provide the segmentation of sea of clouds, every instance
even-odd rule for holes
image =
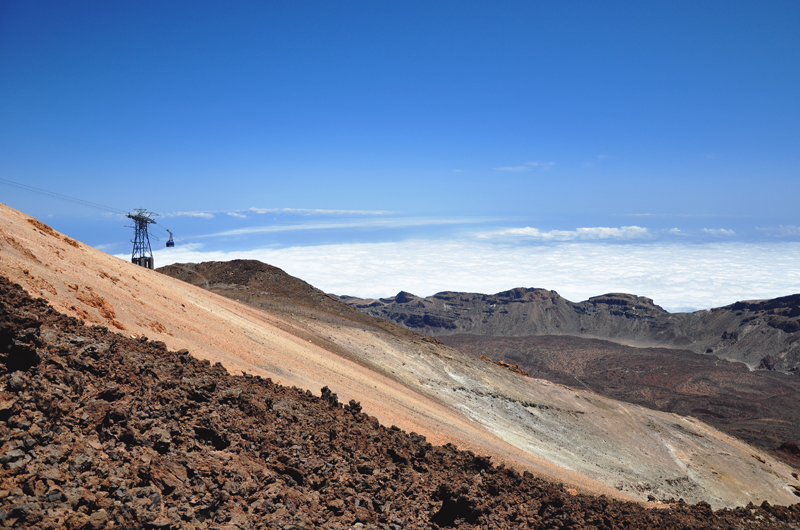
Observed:
[[[277,266],[327,292],[371,298],[392,296],[402,289],[424,297],[442,291],[494,293],[516,287],[538,287],[554,290],[569,300],[578,301],[609,292],[624,292],[652,298],[655,303],[672,312],[706,309],[729,304],[739,300],[771,298],[800,292],[800,242],[744,243],[740,242],[692,243],[663,242],[551,241],[544,243],[499,242],[493,239],[465,238],[457,239],[333,244],[269,248],[241,251],[217,251],[186,247],[154,252],[157,266],[180,262],[223,261],[235,259],[255,259]]]

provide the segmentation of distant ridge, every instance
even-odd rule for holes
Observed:
[[[404,327],[438,337],[460,334],[502,337],[557,335],[600,338],[637,346],[660,346],[684,349],[746,364],[752,369],[775,370],[798,374],[800,367],[800,293],[769,300],[743,301],[723,307],[689,313],[668,313],[649,298],[613,292],[576,303],[561,297],[557,292],[535,288],[517,288],[491,295],[474,293],[442,292],[423,298],[402,291],[395,297],[376,299],[362,299],[350,296],[340,296],[341,300],[365,313],[385,319]]]

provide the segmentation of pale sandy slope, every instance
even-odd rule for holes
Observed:
[[[317,392],[326,384],[344,400],[356,399],[383,423],[423,434],[433,443],[450,443],[567,483],[585,491],[638,499],[680,497],[690,502],[705,500],[715,507],[759,503],[788,504],[798,501],[790,485],[799,485],[790,468],[772,458],[693,419],[653,411],[538,380],[526,378],[442,346],[353,325],[260,311],[113,257],[66,238],[5,205],[0,206],[0,273],[23,286],[32,294],[47,299],[57,310],[129,334],[163,341],[172,349],[187,348],[197,357],[224,364],[233,374],[244,371]],[[348,351],[351,360],[328,350]]]

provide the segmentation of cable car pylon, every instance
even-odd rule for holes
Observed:
[[[149,239],[148,225],[157,223],[153,218],[156,214],[140,208],[131,213],[126,216],[134,221],[135,226],[130,227],[135,229],[135,235],[132,241],[133,247],[131,262],[140,266],[150,269],[154,269],[154,260]]]

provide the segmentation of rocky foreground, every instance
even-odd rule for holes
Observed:
[[[797,528],[800,524],[800,507],[751,506],[714,512],[704,503],[692,506],[679,502],[655,510],[602,497],[587,496],[499,465],[450,445],[435,448],[419,435],[381,426],[354,401],[343,406],[326,386],[319,397],[301,389],[284,387],[259,377],[229,375],[223,367],[194,359],[187,351],[169,352],[163,343],[132,339],[54,312],[43,299],[33,300],[19,287],[0,276],[0,526],[15,528],[445,528]]]

